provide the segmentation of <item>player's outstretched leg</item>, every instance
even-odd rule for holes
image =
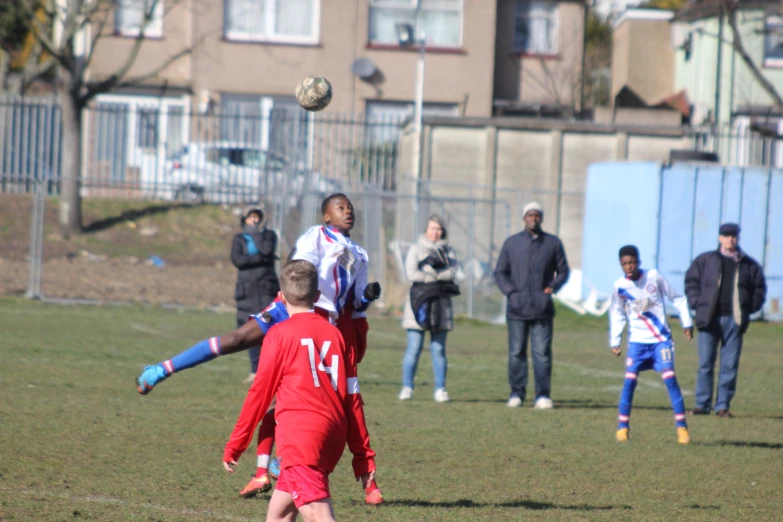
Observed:
[[[141,374],[136,379],[138,392],[145,396],[148,393],[158,384],[166,379],[176,371],[181,371],[198,365],[211,360],[223,354],[220,342],[220,338],[215,337],[204,340],[172,358],[152,366],[147,366]]]
[[[144,370],[136,379],[137,388],[140,394],[146,395],[158,384],[177,372],[200,365],[222,355],[235,353],[246,350],[254,346],[260,346],[263,340],[265,332],[257,321],[250,321],[242,327],[220,337],[211,337],[200,342],[170,359],[151,366],[147,366]]]
[[[634,393],[637,385],[638,374],[630,371],[625,374],[625,380],[619,403],[618,428],[616,434],[616,439],[621,442],[627,441],[629,437],[630,427],[630,417]]]
[[[270,490],[272,486],[268,468],[270,461],[270,456],[274,441],[275,426],[274,409],[270,409],[265,415],[259,428],[257,452],[257,470],[255,475],[243,489],[240,493],[241,498],[250,498],[262,493]]]
[[[674,370],[666,370],[661,373],[662,378],[667,388],[674,413],[675,421],[677,430],[678,440],[679,444],[690,444],[690,438],[686,421],[685,409],[683,397]]]

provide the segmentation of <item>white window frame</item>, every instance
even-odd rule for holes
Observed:
[[[783,17],[776,14],[766,16],[764,20],[763,56],[763,66],[773,68],[783,68],[783,56],[775,57],[768,57],[769,45],[773,38],[778,39],[778,46],[783,46]],[[773,35],[773,30],[775,31]]]
[[[157,131],[158,142],[156,146],[156,152],[161,158],[166,158],[165,139],[167,135],[168,115],[168,108],[172,106],[182,108],[183,112],[183,120],[180,135],[183,144],[187,144],[190,125],[189,117],[190,101],[186,94],[180,97],[164,98],[155,96],[110,94],[101,94],[94,99],[98,103],[122,104],[128,106],[128,127],[126,148],[129,152],[128,164],[132,166],[139,166],[144,149],[138,146],[137,128],[137,116],[140,108],[157,109],[161,111],[157,123]],[[89,133],[84,133],[86,139]]]
[[[369,0],[368,17],[368,42],[370,45],[389,46],[399,46],[398,42],[391,43],[371,40],[369,32],[370,28],[369,19],[371,15],[371,11],[374,7],[390,9],[405,10],[414,10],[418,21],[418,12],[434,10],[420,7],[420,0],[408,0],[407,5],[402,5],[398,2],[386,0]],[[459,7],[459,39],[457,44],[453,46],[449,45],[436,44],[432,44],[429,35],[425,35],[428,47],[448,49],[461,49],[463,45],[464,33],[464,0],[461,0]],[[417,40],[419,36],[418,28],[414,27]],[[434,11],[444,11],[445,9],[436,10]]]
[[[137,37],[141,32],[143,27],[131,28],[123,28],[122,23],[122,11],[128,9],[133,9],[135,5],[144,2],[145,6],[142,15],[142,20],[147,11],[148,5],[157,0],[115,0],[115,10],[114,15],[115,33],[122,36],[128,36]],[[164,6],[165,0],[158,0],[154,7],[154,13],[153,17],[143,31],[145,37],[150,38],[162,38],[164,29],[163,20],[165,15]]]
[[[514,7],[514,21],[512,37],[513,47],[514,52],[524,55],[533,56],[554,56],[558,54],[559,46],[559,22],[560,4],[551,0],[516,0]],[[544,4],[552,7],[552,12],[551,17],[553,24],[553,43],[552,48],[545,51],[533,51],[526,49],[519,48],[516,44],[515,39],[516,41],[517,24],[520,19],[528,19],[527,11],[522,11],[522,6],[526,4]]]
[[[278,35],[274,34],[275,15],[278,2],[283,2],[286,0],[267,0],[266,4],[265,23],[264,30],[262,34],[251,32],[232,30],[228,30],[228,19],[232,0],[224,0],[224,36],[227,40],[245,42],[261,42],[284,43],[306,45],[316,45],[320,43],[320,22],[321,0],[313,0],[312,26],[312,35],[306,36]]]

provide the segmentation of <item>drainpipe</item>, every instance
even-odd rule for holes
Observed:
[[[586,74],[585,70],[586,58],[585,59],[586,52],[588,17],[589,4],[591,0],[584,0],[583,11],[583,32],[581,70],[580,104],[579,107],[580,117],[584,114],[585,91],[586,79]]]
[[[717,56],[716,79],[714,115],[716,142],[716,153],[719,139],[720,129],[720,108],[722,73],[722,54],[723,40],[724,18],[724,12],[722,4],[719,8],[718,22],[719,22],[717,45]]]

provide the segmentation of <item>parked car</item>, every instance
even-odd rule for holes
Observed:
[[[327,191],[338,186],[316,173],[295,164],[282,155],[267,151],[256,145],[228,142],[195,142],[186,145],[164,163],[162,168],[156,168],[154,155],[143,162],[141,170],[143,186],[147,195],[159,199],[196,203],[208,202],[217,203],[241,203],[258,201],[262,193],[276,193],[282,195],[291,191],[301,191],[308,187],[317,190]]]

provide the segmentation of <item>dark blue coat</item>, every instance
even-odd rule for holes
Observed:
[[[567,280],[570,271],[562,243],[557,236],[542,232],[535,239],[528,231],[523,231],[506,239],[500,253],[494,273],[497,284],[502,293],[508,297],[506,315],[508,319],[529,320],[552,318],[555,314],[552,294],[543,293],[547,287],[551,287],[555,293]]]

